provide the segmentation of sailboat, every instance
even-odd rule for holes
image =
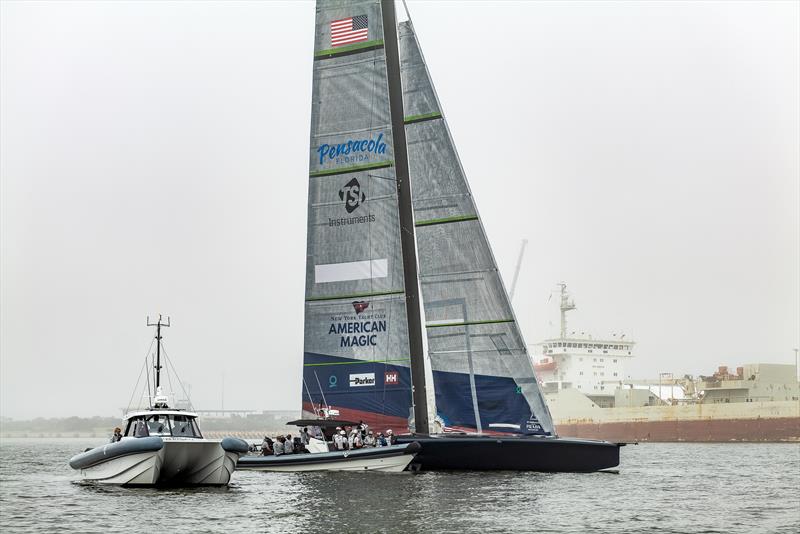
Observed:
[[[445,119],[411,21],[397,22],[393,0],[318,0],[316,13],[310,146],[304,352],[302,407],[304,417],[319,417],[333,409],[344,418],[405,433],[398,442],[418,442],[423,446],[413,463],[415,469],[510,469],[552,471],[591,471],[615,467],[619,462],[619,444],[557,436]]]

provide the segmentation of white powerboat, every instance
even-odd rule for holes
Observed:
[[[162,323],[160,316],[157,326],[157,358],[155,368],[156,395],[148,398],[149,408],[128,413],[124,416],[122,435],[118,440],[86,451],[73,457],[69,463],[72,468],[80,471],[83,480],[97,483],[136,486],[171,485],[227,485],[241,455],[248,451],[248,443],[238,438],[204,439],[197,424],[197,413],[169,407],[169,396],[162,394],[160,382],[161,358],[161,341],[160,328],[170,323]]]
[[[347,421],[306,419],[287,423],[301,427],[314,427],[320,438],[310,438],[308,444],[304,446],[307,452],[296,452],[291,454],[259,456],[251,455],[241,457],[237,465],[238,470],[292,472],[323,471],[368,471],[401,472],[405,470],[420,450],[419,444],[415,442],[406,444],[345,450],[333,450],[328,441],[334,428],[357,425]]]

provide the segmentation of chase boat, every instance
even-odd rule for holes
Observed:
[[[405,444],[347,450],[332,450],[332,436],[336,427],[357,426],[355,422],[336,420],[302,419],[286,423],[302,427],[314,427],[318,437],[311,437],[305,447],[309,452],[275,456],[254,456],[250,455],[241,457],[237,466],[238,470],[293,472],[308,471],[367,471],[400,472],[405,470],[420,450],[420,445],[413,441]]]
[[[248,445],[244,440],[228,437],[221,439],[204,439],[197,423],[197,413],[169,407],[169,395],[164,395],[160,384],[161,358],[161,326],[169,326],[168,318],[165,324],[160,317],[156,325],[157,356],[155,366],[156,395],[148,398],[148,408],[127,413],[123,420],[124,429],[121,439],[86,451],[71,458],[69,463],[72,468],[80,471],[82,480],[95,483],[133,486],[184,485],[203,485],[218,486],[227,485],[240,456],[248,451]]]

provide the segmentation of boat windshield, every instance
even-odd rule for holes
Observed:
[[[142,437],[151,436],[174,437],[202,438],[201,434],[194,417],[178,414],[151,414],[153,415],[140,416],[129,419],[125,436]]]

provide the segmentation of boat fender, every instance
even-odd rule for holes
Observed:
[[[132,439],[126,439],[91,449],[72,457],[69,462],[70,467],[74,469],[83,469],[102,462],[128,455],[146,452],[154,452],[159,450],[164,446],[161,437],[152,436]]]
[[[243,454],[249,452],[249,446],[247,442],[241,439],[232,437],[224,437],[221,442],[221,446],[225,451],[229,452],[233,452]]]
[[[418,453],[422,448],[421,444],[419,442],[415,441],[410,443],[405,447],[404,454],[411,454]]]

